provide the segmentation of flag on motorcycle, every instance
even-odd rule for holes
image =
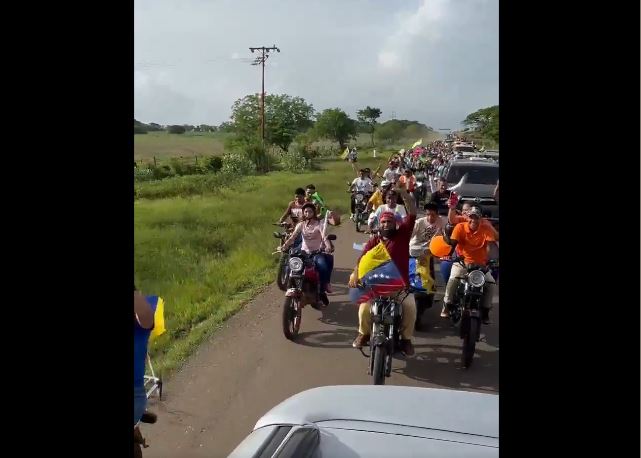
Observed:
[[[410,257],[409,262],[409,279],[410,285],[416,288],[421,288],[425,289],[430,293],[436,293],[436,286],[434,278],[434,270],[433,257],[429,254],[421,259],[420,260],[414,257]]]
[[[411,146],[411,149],[415,148],[420,145],[422,144],[423,140],[422,138],[420,139]]]
[[[341,156],[341,158],[342,160],[346,160],[349,153],[349,147],[346,147],[346,150],[344,152]]]
[[[146,296],[146,298],[149,303],[154,314],[154,326],[152,330],[150,335],[150,339],[156,338],[166,332],[165,326],[164,313],[164,302],[162,298],[158,296]]]
[[[406,285],[396,265],[390,256],[384,244],[380,243],[363,255],[358,264],[358,276],[362,285],[357,288],[350,288],[349,295],[351,301],[356,304],[360,304],[376,297],[381,296],[388,296],[406,287]]]

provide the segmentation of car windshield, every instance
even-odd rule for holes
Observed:
[[[499,171],[498,167],[476,166],[472,164],[466,165],[459,165],[453,164],[450,168],[446,177],[447,182],[454,185],[460,181],[464,174],[468,174],[466,182],[473,184],[496,184],[499,177]]]

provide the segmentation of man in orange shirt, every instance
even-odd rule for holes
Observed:
[[[488,258],[487,244],[499,240],[499,235],[490,222],[482,218],[481,208],[473,206],[468,214],[469,221],[457,224],[449,238],[449,242],[452,247],[452,252],[457,248],[466,266],[474,264],[479,265],[486,265]],[[467,271],[460,263],[454,263],[445,291],[444,303],[447,311],[451,309],[451,305],[459,283],[458,277],[466,275]],[[482,320],[484,324],[489,324],[489,312],[494,291],[494,278],[489,270],[485,275],[486,283],[482,305]]]

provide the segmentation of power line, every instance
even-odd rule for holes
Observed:
[[[264,146],[265,134],[265,118],[264,114],[265,102],[265,88],[264,90],[265,78],[264,76],[265,72],[265,62],[269,56],[269,51],[276,51],[280,53],[280,49],[274,45],[271,47],[251,47],[249,48],[252,54],[256,51],[260,51],[260,55],[255,58],[250,65],[262,65],[262,80],[260,104],[260,115],[261,137]]]

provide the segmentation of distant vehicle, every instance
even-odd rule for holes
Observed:
[[[467,201],[471,204],[477,204],[481,206],[487,217],[491,218],[493,223],[497,226],[499,215],[499,206],[494,197],[494,192],[499,176],[499,164],[491,160],[480,158],[462,159],[452,161],[445,173],[445,177],[451,189],[455,190],[459,198],[459,204],[461,205]]]
[[[251,433],[238,445],[228,458],[294,458],[407,456],[495,458],[499,456],[499,420],[498,411],[499,399],[497,395],[453,390],[415,387],[368,385],[345,385],[314,388],[294,395],[277,405],[259,419]]]

